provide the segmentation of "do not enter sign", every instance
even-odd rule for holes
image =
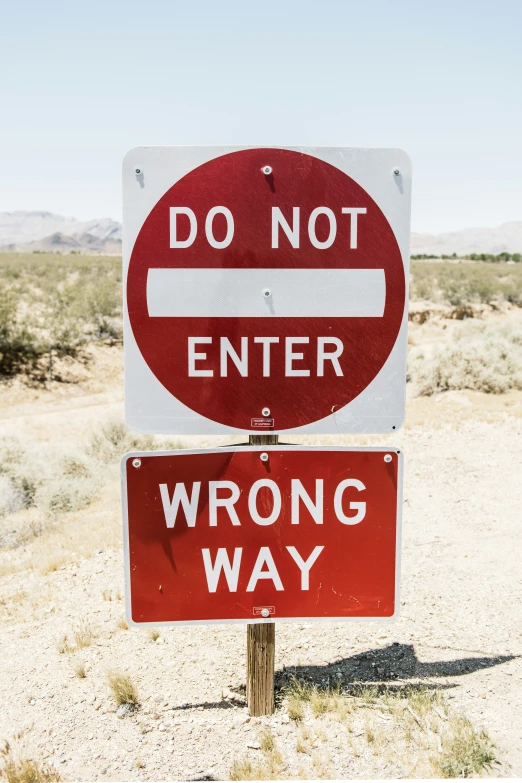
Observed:
[[[162,453],[127,454],[122,461],[127,616],[132,623],[245,622],[302,618],[321,619],[393,618],[397,614],[402,456],[396,449],[358,449],[271,446]]]
[[[124,163],[126,292],[126,408],[128,422],[139,430],[152,432],[285,431],[349,432],[393,430],[402,424],[405,392],[406,292],[409,222],[409,163],[404,153],[396,150],[330,150],[199,148],[136,148],[129,153]]]

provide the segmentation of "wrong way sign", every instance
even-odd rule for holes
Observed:
[[[396,449],[368,448],[364,449],[284,446],[236,447],[208,450],[126,454],[122,460],[124,515],[124,539],[127,618],[132,624],[168,624],[202,622],[259,622],[290,619],[394,619],[398,609],[402,454]]]
[[[410,163],[401,150],[334,148],[207,148],[145,147],[132,149],[124,160],[124,227],[126,420],[133,428],[147,432],[176,433],[261,432],[384,432],[399,428],[404,417],[410,198]]]

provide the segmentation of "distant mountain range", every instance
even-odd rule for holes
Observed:
[[[82,221],[47,212],[26,211],[0,212],[0,251],[32,251],[68,253],[73,251],[81,253],[121,254],[121,224],[109,218]],[[502,224],[496,228],[471,228],[436,235],[411,233],[411,255],[425,254],[438,256],[456,254],[460,256],[476,253],[497,254],[501,252],[516,253],[522,252],[522,220]]]
[[[514,221],[505,223],[495,228],[470,228],[452,232],[441,233],[437,235],[411,233],[411,255],[425,254],[438,256],[456,254],[462,256],[478,253],[497,254],[502,252],[513,253],[522,253],[522,221]]]
[[[26,211],[0,212],[0,251],[22,251],[29,252],[36,251],[69,253],[73,251],[83,253],[121,254],[121,224],[109,218],[82,221],[48,212]]]

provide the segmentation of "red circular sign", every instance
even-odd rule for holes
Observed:
[[[150,369],[167,390],[189,408],[211,420],[243,430],[257,430],[255,419],[270,418],[272,429],[280,430],[311,424],[346,406],[368,386],[386,362],[399,332],[405,304],[405,280],[401,254],[393,232],[383,213],[365,190],[339,169],[310,155],[282,149],[250,149],[226,154],[197,167],[173,185],[151,210],[140,231],[131,255],[127,284],[129,318],[137,344]],[[292,269],[383,270],[385,285],[384,310],[378,317],[307,317],[306,302],[299,302],[300,317],[207,317],[186,315],[162,317],[148,315],[147,284],[150,269],[209,270],[217,269]],[[337,363],[327,360],[322,363],[323,374],[318,373],[318,338],[333,337],[343,344]],[[278,247],[272,247],[272,207],[278,207],[289,228],[296,229],[294,208],[299,208],[299,230],[292,235],[279,228]],[[222,374],[221,337],[244,361],[242,374],[228,355],[227,374]],[[197,231],[187,212],[178,214],[176,240],[187,247],[171,247],[171,208],[175,207],[191,211],[197,220]],[[298,376],[288,374],[288,337],[305,338],[289,347],[298,355],[290,366],[310,374]],[[269,377],[264,364],[265,345],[255,341],[255,337],[271,337]],[[194,338],[192,364],[208,374],[194,377],[189,374],[189,338]],[[367,210],[358,214],[357,239],[354,247],[352,217],[343,208]],[[233,217],[233,236],[223,211],[208,213],[217,206],[227,208]],[[242,354],[244,339],[248,340],[248,353]],[[204,285],[205,273],[201,271],[197,280]],[[298,249],[290,242],[299,236]],[[329,214],[334,214],[335,234]]]

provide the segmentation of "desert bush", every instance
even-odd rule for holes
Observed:
[[[76,510],[85,506],[96,496],[99,490],[102,468],[95,460],[74,447],[57,444],[49,445],[37,443],[27,439],[11,437],[0,438],[0,480],[7,491],[0,501],[0,513],[6,514],[24,507],[35,507],[52,515]]]
[[[164,449],[181,449],[186,448],[186,443],[180,439],[160,438],[149,435],[143,435],[132,432],[128,426],[120,419],[108,420],[93,435],[87,449],[88,454],[100,462],[105,464],[114,463],[120,459],[123,454],[129,451],[148,451]]]
[[[408,379],[414,382],[418,395],[429,395],[442,391],[468,389],[494,393],[502,393],[512,389],[522,389],[522,331],[511,326],[500,328],[488,325],[484,322],[470,321],[455,330],[454,339],[450,344],[429,349],[419,348],[411,349],[408,366]]]
[[[116,473],[108,473],[107,468],[116,471],[121,457],[126,451],[135,450],[142,451],[183,448],[186,444],[181,441],[134,434],[121,420],[111,420],[95,432],[87,446],[62,444],[45,444],[26,438],[8,436],[0,437],[0,518],[25,508],[35,508],[51,520],[64,513],[73,512],[85,507],[97,497],[106,480]],[[38,522],[31,530],[36,533],[40,526]]]
[[[24,495],[19,488],[18,489],[9,477],[0,473],[0,517],[17,511],[24,507],[25,503]]]
[[[121,420],[120,419],[110,420],[100,427],[98,431],[93,434],[88,449],[88,453],[101,462],[106,464],[119,459],[125,452],[135,450],[152,450],[154,446],[154,440],[153,436],[147,435],[140,435],[132,432],[128,426]]]

